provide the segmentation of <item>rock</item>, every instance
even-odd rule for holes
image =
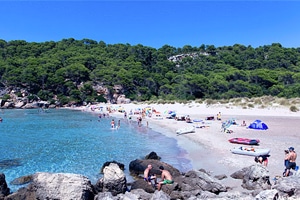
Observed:
[[[5,102],[3,106],[1,107],[6,108],[14,108],[14,103],[12,102]]]
[[[227,175],[223,174],[214,176],[216,179],[221,180],[227,178]]]
[[[159,166],[163,166],[164,168],[165,169],[169,171],[173,177],[180,176],[181,174],[179,170],[168,164],[160,161],[151,159],[143,160],[136,159],[136,160],[130,162],[129,167],[129,169],[132,175],[134,175],[138,176],[139,174],[143,174],[144,170],[146,169],[149,164],[151,164],[153,168],[152,168],[150,173],[152,174],[156,174],[160,175],[161,173],[160,169],[159,171]]]
[[[94,200],[112,200],[117,199],[109,192],[102,192],[104,193],[99,193],[95,196]]]
[[[221,192],[227,192],[227,188],[216,179],[212,177],[208,174],[204,172],[191,170],[192,171],[187,172],[185,175],[183,182],[189,185],[194,189],[192,190],[200,189],[204,191],[208,191],[213,193],[218,194]]]
[[[150,199],[152,196],[152,195],[146,192],[144,191],[146,190],[140,189],[131,189],[131,190],[130,192],[136,195],[141,199],[146,200]]]
[[[4,159],[6,160],[1,160],[0,163],[0,167],[3,168],[7,169],[15,167],[21,166],[22,164],[20,159]]]
[[[31,184],[29,185],[25,188],[25,187],[19,189],[18,191],[11,194],[6,197],[5,200],[29,200],[38,199],[38,197],[36,195],[36,189],[33,184],[32,186]]]
[[[113,196],[117,196],[115,195],[122,193],[124,194],[127,190],[126,179],[126,177],[124,173],[119,167],[116,163],[111,163],[110,165],[105,167],[103,170],[104,175],[103,178],[99,179],[96,185],[96,190],[97,188],[98,192],[111,192]]]
[[[150,159],[159,160],[162,158],[160,157],[155,153],[157,152],[152,152],[144,157],[146,158],[144,159]]]
[[[275,189],[279,191],[279,195],[282,196],[286,197],[287,195],[288,197],[293,196],[300,197],[300,177],[296,175],[294,176],[285,177],[283,178],[278,180],[276,184],[273,187],[273,189]]]
[[[103,173],[103,169],[107,166],[108,166],[112,163],[114,163],[118,165],[120,169],[124,171],[125,167],[124,164],[120,163],[116,161],[107,161],[109,162],[105,162],[102,167],[101,169],[101,173]]]
[[[22,108],[25,104],[25,102],[21,101],[19,101],[15,103],[14,107],[17,108]]]
[[[7,185],[6,179],[5,178],[5,174],[1,173],[0,174],[0,198],[7,196],[10,192],[10,190]]]
[[[37,173],[33,175],[33,181],[30,185],[29,189],[34,188],[29,191],[35,191],[36,199],[69,199],[88,200],[92,200],[94,197],[93,188],[88,178],[81,175],[66,173]]]
[[[153,197],[149,200],[159,200],[157,199],[162,200],[170,200],[170,196],[165,193],[161,191],[157,191],[157,189],[152,196]]]
[[[269,190],[264,190],[262,191],[257,195],[255,197],[256,200],[275,200],[279,198],[279,195],[277,190],[273,189]]]
[[[141,179],[134,181],[131,185],[131,191],[134,190],[138,189],[142,189],[146,192],[149,193],[153,193],[155,192],[155,188],[151,185],[150,185],[145,181],[142,179]]]
[[[271,184],[269,178],[269,172],[267,169],[267,168],[260,164],[255,164],[238,171],[232,174],[231,177],[236,178],[243,178],[242,187],[249,190],[264,190],[269,189],[271,188]]]
[[[32,181],[33,180],[33,176],[31,175],[26,175],[28,176],[23,176],[15,179],[11,182],[9,183],[15,185],[19,185],[26,184]]]

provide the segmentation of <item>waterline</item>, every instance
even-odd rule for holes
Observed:
[[[153,151],[162,157],[162,161],[168,163],[181,170],[190,162],[184,159],[184,151],[178,147],[176,140],[165,136],[159,133],[145,127],[137,127],[135,123],[126,121],[121,119],[121,128],[118,130],[110,130],[110,121],[112,118],[99,119],[97,115],[84,112],[65,109],[54,109],[44,113],[38,112],[38,110],[8,110],[2,111],[1,116],[4,120],[0,125],[1,138],[0,143],[1,147],[7,150],[0,155],[0,171],[5,174],[9,187],[14,191],[19,188],[9,183],[16,178],[38,172],[51,172],[72,173],[81,174],[88,177],[93,184],[101,177],[100,170],[102,166],[105,162],[114,160],[125,165],[125,172],[128,182],[132,180],[129,174],[128,167],[130,162],[136,159],[141,158]],[[10,161],[5,163],[1,166],[1,161]]]

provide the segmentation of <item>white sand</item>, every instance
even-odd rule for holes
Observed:
[[[261,109],[257,108],[249,109],[244,109],[226,105],[213,105],[208,107],[203,104],[191,103],[193,104],[156,104],[152,105],[140,104],[132,104],[112,105],[112,107],[122,106],[128,114],[130,110],[133,110],[149,106],[162,113],[164,119],[158,120],[146,117],[142,123],[145,127],[148,121],[148,127],[165,135],[176,139],[179,146],[187,151],[187,158],[191,160],[194,169],[198,169],[202,168],[213,173],[213,175],[226,174],[227,176],[236,171],[254,164],[254,157],[234,154],[230,153],[230,149],[243,145],[229,143],[228,139],[235,137],[242,137],[261,140],[260,145],[256,148],[268,148],[271,150],[268,168],[270,172],[271,178],[282,174],[284,167],[283,161],[284,157],[284,150],[291,146],[297,151],[300,147],[300,134],[298,134],[298,127],[300,127],[300,112],[290,112],[289,108],[281,107],[274,107]],[[189,124],[183,121],[177,121],[173,119],[166,119],[168,109],[176,111],[177,116],[184,115],[188,115],[193,119],[204,119],[209,116],[213,116],[216,118],[217,113],[221,112],[222,121],[214,120],[215,121],[206,121],[207,128],[196,128],[196,132],[178,136],[175,130],[196,124]],[[234,131],[230,134],[221,131],[222,122],[233,117],[239,125],[244,119],[248,125],[258,118],[268,125],[269,130],[253,130],[237,125],[232,125],[228,128]],[[122,118],[123,114],[119,112],[114,112],[110,115]],[[226,181],[233,182],[232,186],[236,187],[235,180],[230,178]],[[240,185],[240,181],[236,183]]]

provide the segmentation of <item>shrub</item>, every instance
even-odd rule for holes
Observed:
[[[300,110],[295,106],[291,106],[290,109],[291,112],[298,112]]]
[[[9,94],[5,94],[2,98],[3,101],[8,101],[6,100],[10,99],[10,95]]]
[[[254,108],[254,105],[250,103],[248,105],[249,108]]]

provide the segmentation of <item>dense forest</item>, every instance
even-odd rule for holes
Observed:
[[[257,97],[267,95],[290,98],[295,97],[300,97],[300,48],[284,48],[281,44],[276,43],[255,48],[236,44],[232,46],[215,47],[214,45],[202,45],[198,47],[188,45],[178,48],[166,45],[158,49],[141,45],[119,44],[107,44],[102,41],[98,42],[90,39],[77,40],[70,38],[56,42],[50,41],[39,43],[20,40],[8,41],[0,40],[0,88],[23,88],[32,94],[39,96],[43,100],[51,101],[55,95],[66,102],[73,101],[79,104],[83,102],[104,101],[103,97],[98,95],[92,86],[102,85],[110,90],[116,85],[121,85],[127,98],[138,101],[162,99],[172,100],[215,99],[226,99],[238,97]]]

